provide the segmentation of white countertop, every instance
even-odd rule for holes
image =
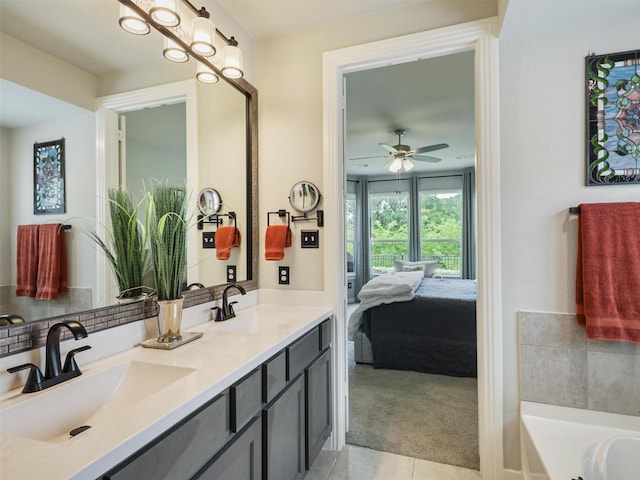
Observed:
[[[36,479],[97,478],[168,428],[248,373],[311,328],[333,314],[328,307],[258,305],[238,312],[236,318],[220,323],[209,322],[182,330],[204,332],[203,337],[174,350],[157,350],[137,347],[84,366],[80,355],[78,362],[83,372],[82,376],[38,393],[23,395],[20,388],[3,394],[1,400],[3,409],[56,389],[63,389],[73,382],[128,362],[141,362],[190,368],[194,371],[118,414],[110,421],[96,425],[77,436],[60,443],[52,443],[0,433],[0,479],[5,480]],[[91,345],[91,334],[87,341]]]

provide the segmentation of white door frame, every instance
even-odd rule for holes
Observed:
[[[197,96],[195,80],[186,80],[97,98],[96,157],[97,161],[96,172],[96,214],[98,235],[103,235],[102,226],[108,224],[108,188],[119,188],[118,114],[153,107],[181,102],[186,102],[186,129],[187,133],[186,150],[186,185],[194,185],[198,177],[198,161]],[[104,255],[97,255],[96,276],[96,290],[98,295],[114,291],[114,279]],[[197,236],[194,234],[187,237],[187,252],[198,252]],[[196,278],[190,271],[191,267],[187,267],[187,278]]]
[[[346,73],[467,51],[474,51],[475,116],[477,149],[476,157],[478,267],[477,332],[478,338],[478,393],[480,466],[483,479],[498,479],[503,477],[503,405],[500,228],[500,182],[497,21],[492,18],[327,52],[323,56],[324,202],[325,220],[324,286],[328,301],[336,312],[334,379],[334,431],[331,446],[334,450],[344,447],[348,417],[348,382],[346,352],[347,331],[345,262],[335,259],[345,259],[344,205],[346,197],[344,163],[344,110],[343,77]]]

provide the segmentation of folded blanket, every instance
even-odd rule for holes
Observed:
[[[349,340],[353,340],[355,332],[357,332],[362,323],[363,312],[370,308],[380,305],[398,302],[404,302],[412,300],[415,296],[414,292],[419,286],[424,278],[424,271],[416,271],[414,272],[398,272],[391,274],[384,274],[374,278],[364,285],[358,295],[361,302],[351,315],[349,322],[348,334]]]

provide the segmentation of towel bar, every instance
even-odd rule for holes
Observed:
[[[280,210],[272,212],[267,212],[267,226],[271,225],[270,224],[270,216],[273,215],[278,215],[278,217],[282,218],[286,216],[287,220],[287,224],[290,228],[290,225],[291,217],[289,212],[283,209],[280,209]]]
[[[580,207],[570,207],[569,209],[569,213],[572,214],[576,214],[574,215],[580,214]]]
[[[205,223],[210,224],[215,224],[216,227],[223,225],[223,219],[218,217],[227,217],[232,220],[235,227],[237,226],[236,212],[231,211],[226,214],[214,214],[206,216],[199,214],[197,218],[198,218],[197,229],[202,231]]]

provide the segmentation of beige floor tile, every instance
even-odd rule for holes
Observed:
[[[328,479],[331,480],[412,480],[414,460],[415,459],[385,452],[380,452],[365,448],[351,445],[347,445],[340,453]]]
[[[463,468],[456,466],[441,464],[419,459],[416,459],[415,462],[413,476],[412,480],[481,480],[480,471]]]
[[[310,470],[306,473],[305,480],[327,480],[337,460],[339,452],[324,449],[320,451]]]

